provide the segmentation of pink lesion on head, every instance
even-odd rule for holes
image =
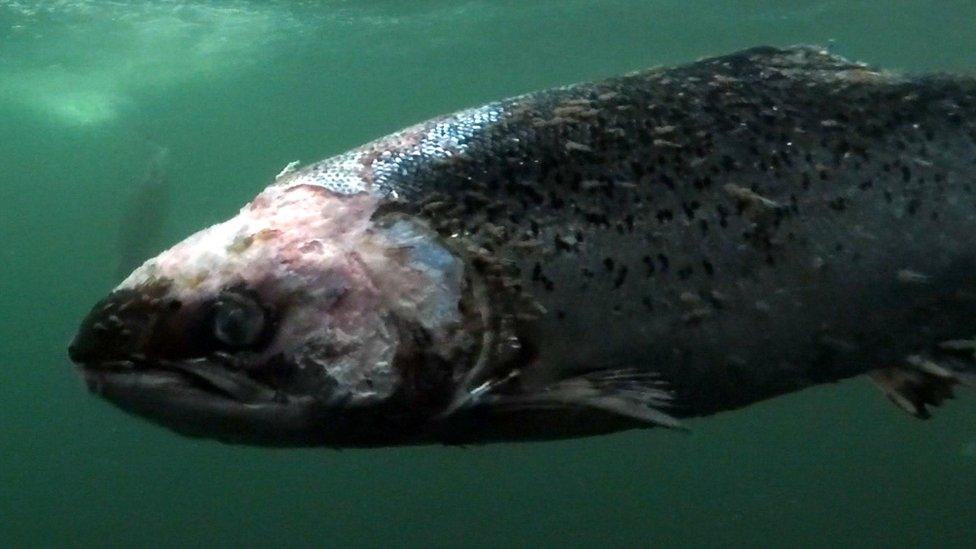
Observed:
[[[253,283],[270,278],[286,278],[286,271],[300,269],[310,271],[321,270],[355,247],[370,225],[370,218],[377,205],[377,198],[369,194],[339,195],[319,186],[301,184],[289,187],[272,186],[263,191],[235,217],[197,233],[162,253],[131,275],[123,285],[134,285],[152,279],[166,278],[176,283],[176,287],[192,292],[217,291],[221,287],[239,282]]]

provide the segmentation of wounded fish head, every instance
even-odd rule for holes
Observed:
[[[461,302],[467,293],[463,264],[442,240],[422,222],[406,215],[377,213],[380,198],[367,192],[343,194],[312,184],[274,184],[231,219],[197,233],[140,266],[86,316],[69,350],[70,358],[79,365],[91,389],[121,407],[188,434],[239,442],[273,444],[387,444],[390,437],[404,436],[447,398],[456,375],[453,367],[474,351]]]

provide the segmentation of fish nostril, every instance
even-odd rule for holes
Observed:
[[[126,340],[130,330],[126,329],[111,329],[102,322],[89,320],[84,323],[68,346],[68,356],[72,362],[79,364],[87,364],[113,358],[113,355],[125,347]]]

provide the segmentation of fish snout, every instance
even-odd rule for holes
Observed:
[[[144,359],[148,344],[148,338],[157,322],[162,307],[159,300],[128,290],[114,292],[94,306],[82,322],[76,335],[68,348],[68,355],[72,362],[88,366],[97,366],[101,364]]]

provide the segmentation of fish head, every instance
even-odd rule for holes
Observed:
[[[86,316],[68,352],[92,390],[121,407],[186,434],[236,442],[281,445],[328,444],[384,444],[411,431],[407,424],[423,423],[426,411],[437,407],[457,376],[452,365],[464,362],[474,346],[462,302],[468,294],[463,262],[427,224],[403,214],[379,214],[381,198],[367,192],[343,194],[316,184],[273,184],[234,217],[193,235],[140,266]]]

